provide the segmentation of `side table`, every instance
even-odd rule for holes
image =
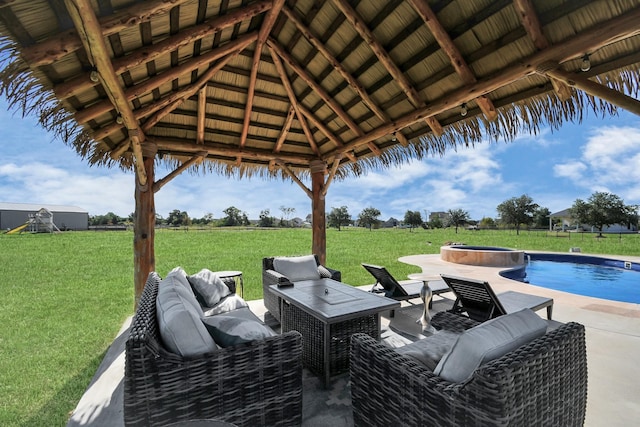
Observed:
[[[435,333],[435,328],[431,324],[431,316],[429,310],[432,301],[433,293],[429,285],[429,280],[439,280],[432,276],[428,276],[423,273],[409,274],[408,277],[413,280],[423,280],[423,286],[420,292],[420,297],[423,303],[423,312],[420,318],[416,320],[416,323],[421,323],[423,330],[432,334]]]
[[[225,278],[232,278],[236,283],[236,292],[239,296],[244,297],[243,280],[243,276],[241,271],[218,271],[213,273],[222,279]],[[239,288],[240,292],[237,292]]]

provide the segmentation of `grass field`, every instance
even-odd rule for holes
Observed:
[[[4,274],[0,286],[2,298],[0,345],[0,426],[64,426],[122,323],[133,311],[133,233],[121,232],[70,232],[50,235],[44,234],[0,235],[0,263]],[[572,234],[568,237],[552,237],[545,232],[505,231],[430,230],[388,229],[372,230],[346,228],[327,230],[327,266],[341,270],[346,284],[359,285],[372,283],[372,278],[359,264],[365,262],[384,265],[399,279],[420,269],[397,262],[398,257],[415,254],[436,254],[443,243],[453,241],[467,244],[565,252],[571,247],[580,247],[583,253],[640,255],[640,235],[609,235],[599,240],[592,234]],[[243,271],[246,299],[262,299],[261,276],[261,261],[264,256],[309,254],[311,246],[311,229],[271,229],[263,230],[218,228],[207,231],[163,230],[156,233],[156,268],[162,277],[175,266],[182,266],[190,275],[202,269]]]

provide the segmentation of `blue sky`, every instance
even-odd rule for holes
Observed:
[[[513,142],[484,142],[469,149],[450,150],[442,157],[438,156],[410,162],[399,168],[377,170],[361,177],[332,182],[326,201],[327,212],[333,207],[346,206],[354,219],[366,207],[375,207],[381,211],[380,219],[403,218],[407,210],[427,212],[461,209],[468,211],[471,218],[497,217],[496,205],[512,197],[527,194],[538,204],[554,212],[570,207],[577,198],[587,199],[594,191],[606,191],[619,195],[627,205],[640,204],[640,117],[622,111],[618,117],[599,118],[589,112],[581,124],[568,123],[555,132],[546,127],[537,135],[521,135]],[[35,120],[7,110],[6,100],[2,97],[0,104],[0,202],[73,205],[86,209],[92,216],[111,211],[124,217],[134,211],[134,175],[116,168],[90,167],[73,149],[42,129]],[[261,211],[269,209],[272,216],[282,216],[281,207],[295,208],[294,217],[304,217],[311,212],[311,201],[295,183],[256,178],[235,180],[214,174],[193,175],[184,173],[156,192],[156,212],[166,218],[173,209],[189,212],[190,217],[199,218],[208,213],[219,219],[227,207],[234,206],[244,212],[252,219],[257,219]],[[159,170],[157,179],[168,172]]]

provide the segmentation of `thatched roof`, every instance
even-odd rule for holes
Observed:
[[[391,165],[487,139],[512,139],[519,131],[536,132],[543,126],[560,127],[566,120],[580,121],[585,108],[604,115],[614,113],[616,108],[602,98],[640,114],[637,98],[640,66],[640,0],[382,0],[146,0],[0,0],[1,89],[15,107],[39,117],[44,127],[58,134],[90,163],[131,168],[156,152],[158,161],[183,169],[220,172],[229,175],[296,176],[307,173],[314,160],[320,160],[339,178],[375,167]],[[586,54],[591,67],[580,71]]]

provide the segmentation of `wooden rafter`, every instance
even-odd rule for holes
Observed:
[[[162,73],[139,84],[126,89],[125,95],[129,102],[136,98],[151,92],[164,84],[180,77],[221,58],[243,49],[248,45],[254,41],[257,36],[257,33],[250,33],[237,39],[207,53],[186,62],[177,67],[168,69]],[[107,101],[101,101],[83,110],[78,111],[74,116],[78,123],[85,123],[100,116],[108,112],[112,109],[112,105]]]
[[[337,155],[334,159],[332,168],[323,187],[322,196],[326,196],[327,192],[340,164],[341,158],[342,160],[342,155]]]
[[[303,22],[296,12],[284,6],[283,11],[292,23],[293,22],[302,35],[315,47],[342,77],[346,80],[349,85],[378,118],[385,122],[392,120],[389,115],[381,109],[369,95],[366,90],[345,68]],[[402,145],[407,146],[409,140],[399,131],[396,136]],[[372,143],[368,147],[377,155],[381,154],[379,148]]]
[[[199,144],[204,144],[205,132],[206,105],[206,104],[206,85],[198,90],[198,103],[197,120],[196,143]]]
[[[208,152],[205,151],[198,153],[183,163],[177,168],[171,172],[161,179],[156,181],[153,185],[153,192],[156,193],[165,185],[184,171],[188,168],[203,161]]]
[[[144,135],[124,93],[123,89],[120,85],[112,66],[107,48],[96,16],[89,0],[65,0],[66,6],[85,48],[88,57],[92,60],[94,65],[97,69],[104,88],[110,100],[116,108],[127,129],[133,151],[139,184],[144,187],[147,183],[147,177],[144,164],[141,146],[145,139]]]
[[[295,107],[291,106],[288,113],[281,131],[273,150],[274,153],[278,153],[281,149],[287,137],[292,124],[296,114],[295,111]]]
[[[365,22],[351,5],[345,0],[333,0],[333,2],[344,15],[358,33],[370,47],[381,63],[394,79],[400,86],[407,97],[416,108],[422,108],[426,105],[418,93],[409,80],[394,62],[386,50],[367,26]],[[434,133],[439,136],[443,134],[443,128],[436,118],[431,116],[424,119]]]
[[[530,0],[513,0],[515,9],[520,17],[521,22],[533,44],[539,50],[543,50],[549,47],[550,43],[544,34],[536,11]],[[558,97],[563,101],[568,100],[573,95],[568,85],[556,79],[550,78],[551,82]]]
[[[280,159],[277,159],[276,162],[281,168],[311,199],[313,197],[313,193],[297,176],[288,166],[287,164]]]
[[[410,126],[427,118],[448,110],[453,105],[458,105],[498,89],[520,79],[537,72],[540,65],[550,61],[555,61],[560,64],[578,57],[577,52],[595,51],[615,40],[633,36],[640,33],[637,23],[640,22],[640,7],[632,11],[608,21],[606,25],[600,25],[590,31],[583,32],[561,43],[552,45],[546,49],[503,69],[492,77],[480,80],[472,85],[467,85],[446,95],[426,106],[415,110],[398,118],[393,122],[387,123],[372,130],[363,137],[358,138],[325,154],[325,158],[341,153],[346,153],[358,147],[392,132]]]
[[[113,60],[113,66],[117,75],[122,74],[132,68],[151,61],[175,51],[182,47],[201,39],[209,35],[218,33],[223,30],[268,10],[271,5],[271,1],[264,1],[233,11],[226,15],[220,16],[185,30],[176,35],[172,36],[148,46],[144,46],[131,52],[127,55]],[[54,86],[54,92],[59,99],[65,99],[82,93],[96,84],[90,80],[90,72],[88,71],[73,78]]]
[[[628,111],[640,116],[640,102],[634,98],[593,81],[576,73],[572,73],[562,70],[557,63],[552,62],[548,62],[541,65],[538,69],[538,73],[560,81],[569,86],[575,87],[591,95],[605,100]]]
[[[465,84],[471,84],[477,81],[476,77],[459,50],[431,8],[425,0],[410,0],[413,7],[419,14],[442,49],[449,59],[456,72]],[[475,100],[487,119],[493,122],[497,117],[497,111],[491,100],[485,96],[480,96]]]
[[[244,120],[240,140],[240,148],[244,147],[246,143],[252,110],[257,76],[263,47],[269,35],[281,9],[284,4],[284,0],[273,0],[273,6],[266,15],[259,32],[253,56],[248,89],[247,98],[244,116]]]
[[[319,158],[320,152],[312,133],[305,120],[301,110],[301,105],[298,101],[285,68],[282,62],[276,53],[271,49],[269,49],[270,54],[290,101],[292,107],[295,111],[304,133],[312,150]]]

